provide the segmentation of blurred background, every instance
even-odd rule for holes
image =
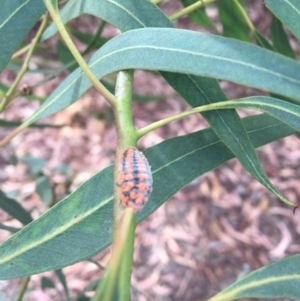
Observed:
[[[300,232],[299,211],[294,216],[291,209],[283,204],[245,171],[236,159],[229,162],[197,179],[179,192],[137,227],[132,282],[132,301],[156,300],[161,301],[188,301],[205,300],[218,292],[240,277],[273,261],[300,252]],[[10,197],[16,199],[36,218],[45,212],[54,201],[62,199],[97,172],[115,161],[116,136],[112,111],[104,99],[92,89],[69,108],[42,121],[57,127],[33,128],[27,129],[0,150],[0,189]],[[190,108],[158,74],[136,70],[134,77],[134,94],[133,113],[136,127],[142,127],[152,122],[183,111]],[[298,136],[290,136],[262,147],[257,151],[265,171],[277,189],[292,201],[296,203],[300,192],[299,178],[300,174],[300,144]],[[63,269],[71,297],[75,300],[87,300],[92,294],[86,286],[102,276],[110,257],[110,250],[106,249],[89,261],[81,262]],[[0,118],[15,122],[21,122],[32,115],[39,105],[70,72],[64,71],[46,83],[34,88],[35,98],[31,99],[21,97],[2,114]],[[208,125],[201,116],[196,114],[172,123],[149,134],[141,139],[138,146],[142,150],[173,137],[205,129]],[[29,289],[24,300],[66,300],[63,286],[55,272],[49,272],[31,277]],[[44,48],[37,52],[30,64],[31,69],[43,66],[57,67],[63,60],[63,47],[57,36],[41,44]],[[255,26],[266,38],[270,38],[270,26],[272,17],[261,1],[245,1],[248,15]],[[223,30],[215,3],[206,7],[207,14],[214,23],[214,27],[199,27],[187,17],[175,21],[176,27],[222,35]],[[87,35],[95,33],[101,21],[94,17],[85,15],[71,21],[69,27]],[[222,81],[221,85],[229,99],[266,93]],[[21,286],[22,279],[0,281],[0,300],[14,300]],[[43,73],[28,73],[22,80],[20,90],[44,79]],[[168,16],[183,7],[179,0],[163,2],[160,6]],[[21,224],[0,209],[0,223],[8,227],[20,228]],[[12,68],[2,71],[0,81],[8,86],[12,83],[17,73]],[[106,24],[102,37],[110,38],[120,33],[116,28]],[[0,242],[5,240],[12,234],[4,229],[0,229]],[[0,138],[4,138],[12,129],[7,127],[1,127]],[[86,47],[77,37],[73,37],[80,51]],[[39,27],[35,26],[25,40],[30,41]],[[258,113],[247,111],[238,111],[242,117]],[[112,84],[117,74],[113,74],[109,78]],[[296,43],[291,36],[291,45],[297,48]]]

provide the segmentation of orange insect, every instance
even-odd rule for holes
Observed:
[[[144,155],[134,147],[127,147],[120,155],[118,161],[119,176],[118,183],[120,187],[121,195],[121,201],[123,205],[131,208],[137,211],[142,209],[144,205],[148,200],[152,191],[152,186],[153,182],[151,170],[148,162]]]

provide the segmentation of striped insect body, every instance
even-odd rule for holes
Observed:
[[[152,186],[153,182],[151,170],[148,162],[144,155],[140,151],[134,147],[127,147],[120,155],[118,161],[119,176],[118,183],[120,187],[121,197],[121,201],[124,206],[129,207],[137,211],[142,209],[145,204],[148,200],[152,191]]]

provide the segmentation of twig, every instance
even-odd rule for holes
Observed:
[[[23,64],[21,69],[17,77],[14,82],[4,96],[0,105],[0,114],[4,111],[7,106],[7,105],[11,103],[11,99],[10,98],[15,91],[17,87],[24,75],[27,71],[28,70],[29,62],[32,56],[36,46],[45,28],[47,23],[47,19],[48,15],[46,14],[45,14],[42,20],[42,22],[38,31],[36,35],[31,42],[30,47]]]
[[[77,62],[82,69],[84,73],[91,82],[94,87],[111,105],[114,109],[116,102],[116,97],[105,88],[89,67],[76,47],[73,42],[65,27],[63,22],[60,17],[57,5],[57,1],[55,1],[56,7],[53,6],[51,0],[43,0],[54,22],[64,41]]]
[[[199,1],[198,1],[173,14],[169,16],[169,18],[172,22],[173,21],[194,11],[208,4],[217,1],[215,0],[201,0]]]
[[[20,301],[22,300],[25,293],[30,280],[30,276],[29,276],[27,277],[26,277],[22,285],[21,289],[17,298],[16,301]]]

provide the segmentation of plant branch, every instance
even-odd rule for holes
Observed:
[[[25,53],[30,49],[31,45],[32,44],[29,44],[24,47],[20,49],[13,54],[12,59],[14,59],[20,56]]]
[[[17,298],[16,301],[20,301],[22,300],[28,286],[30,280],[30,276],[28,276],[28,278],[27,276],[22,284],[21,289]]]
[[[55,1],[56,7],[52,7],[52,0],[43,0],[53,20],[56,25],[58,30],[67,46],[82,69],[84,73],[91,82],[96,90],[110,103],[113,109],[117,101],[115,96],[111,93],[103,86],[99,80],[94,74],[87,64],[74,44],[67,31],[60,17],[57,5],[57,1]]]
[[[42,22],[36,35],[32,40],[27,54],[21,69],[16,78],[14,82],[4,96],[0,105],[0,112],[1,114],[10,103],[10,99],[12,95],[15,91],[17,87],[24,75],[27,71],[28,70],[29,62],[32,56],[36,46],[47,24],[47,20],[48,16],[49,15],[45,14],[42,20]]]
[[[116,105],[114,109],[114,113],[116,125],[117,137],[117,143],[116,158],[118,158],[120,153],[128,146],[135,146],[137,142],[137,133],[133,123],[132,110],[132,101],[131,103],[132,94],[133,70],[128,70],[126,71],[120,71],[117,78],[116,85],[116,95],[117,101]],[[119,229],[120,221],[124,211],[124,207],[120,203],[120,190],[118,185],[115,185],[114,194],[114,217],[113,238],[113,242],[117,236],[117,234]],[[115,182],[117,182],[119,173],[118,169],[118,165],[116,161],[114,175]]]
[[[241,4],[236,0],[232,0],[234,4],[238,9],[243,17],[246,23],[253,34],[255,34],[256,30],[253,24],[249,18],[247,14]]]
[[[164,0],[151,0],[152,3],[157,5]]]
[[[218,104],[223,103],[221,102],[219,103],[215,103],[207,105],[200,106],[186,111],[166,118],[153,123],[138,130],[137,131],[138,137],[139,139],[150,132],[158,128],[166,125],[174,121],[181,119],[185,117],[196,113],[200,113],[205,111],[212,110],[216,109],[216,104]]]
[[[217,1],[215,0],[201,0],[194,3],[171,15],[169,17],[170,20],[173,21],[192,12],[193,12],[198,9],[208,4]]]
[[[134,212],[131,208],[126,208],[121,221],[121,226],[118,233],[118,236],[114,244],[115,246],[114,251],[105,275],[99,282],[98,286],[94,295],[90,301],[106,301],[115,300],[130,301],[130,292],[131,284],[130,286],[134,244],[134,236],[136,224],[136,220]]]
[[[172,116],[166,118],[153,123],[143,128],[137,130],[138,139],[139,139],[150,132],[161,127],[190,115],[197,113],[201,113],[207,111],[225,109],[234,109],[241,108],[243,103],[245,103],[245,99],[233,99],[235,100],[230,100],[217,102],[197,107],[191,109]],[[247,109],[247,107],[243,106],[244,109]],[[256,108],[252,108],[250,109],[254,109]]]

